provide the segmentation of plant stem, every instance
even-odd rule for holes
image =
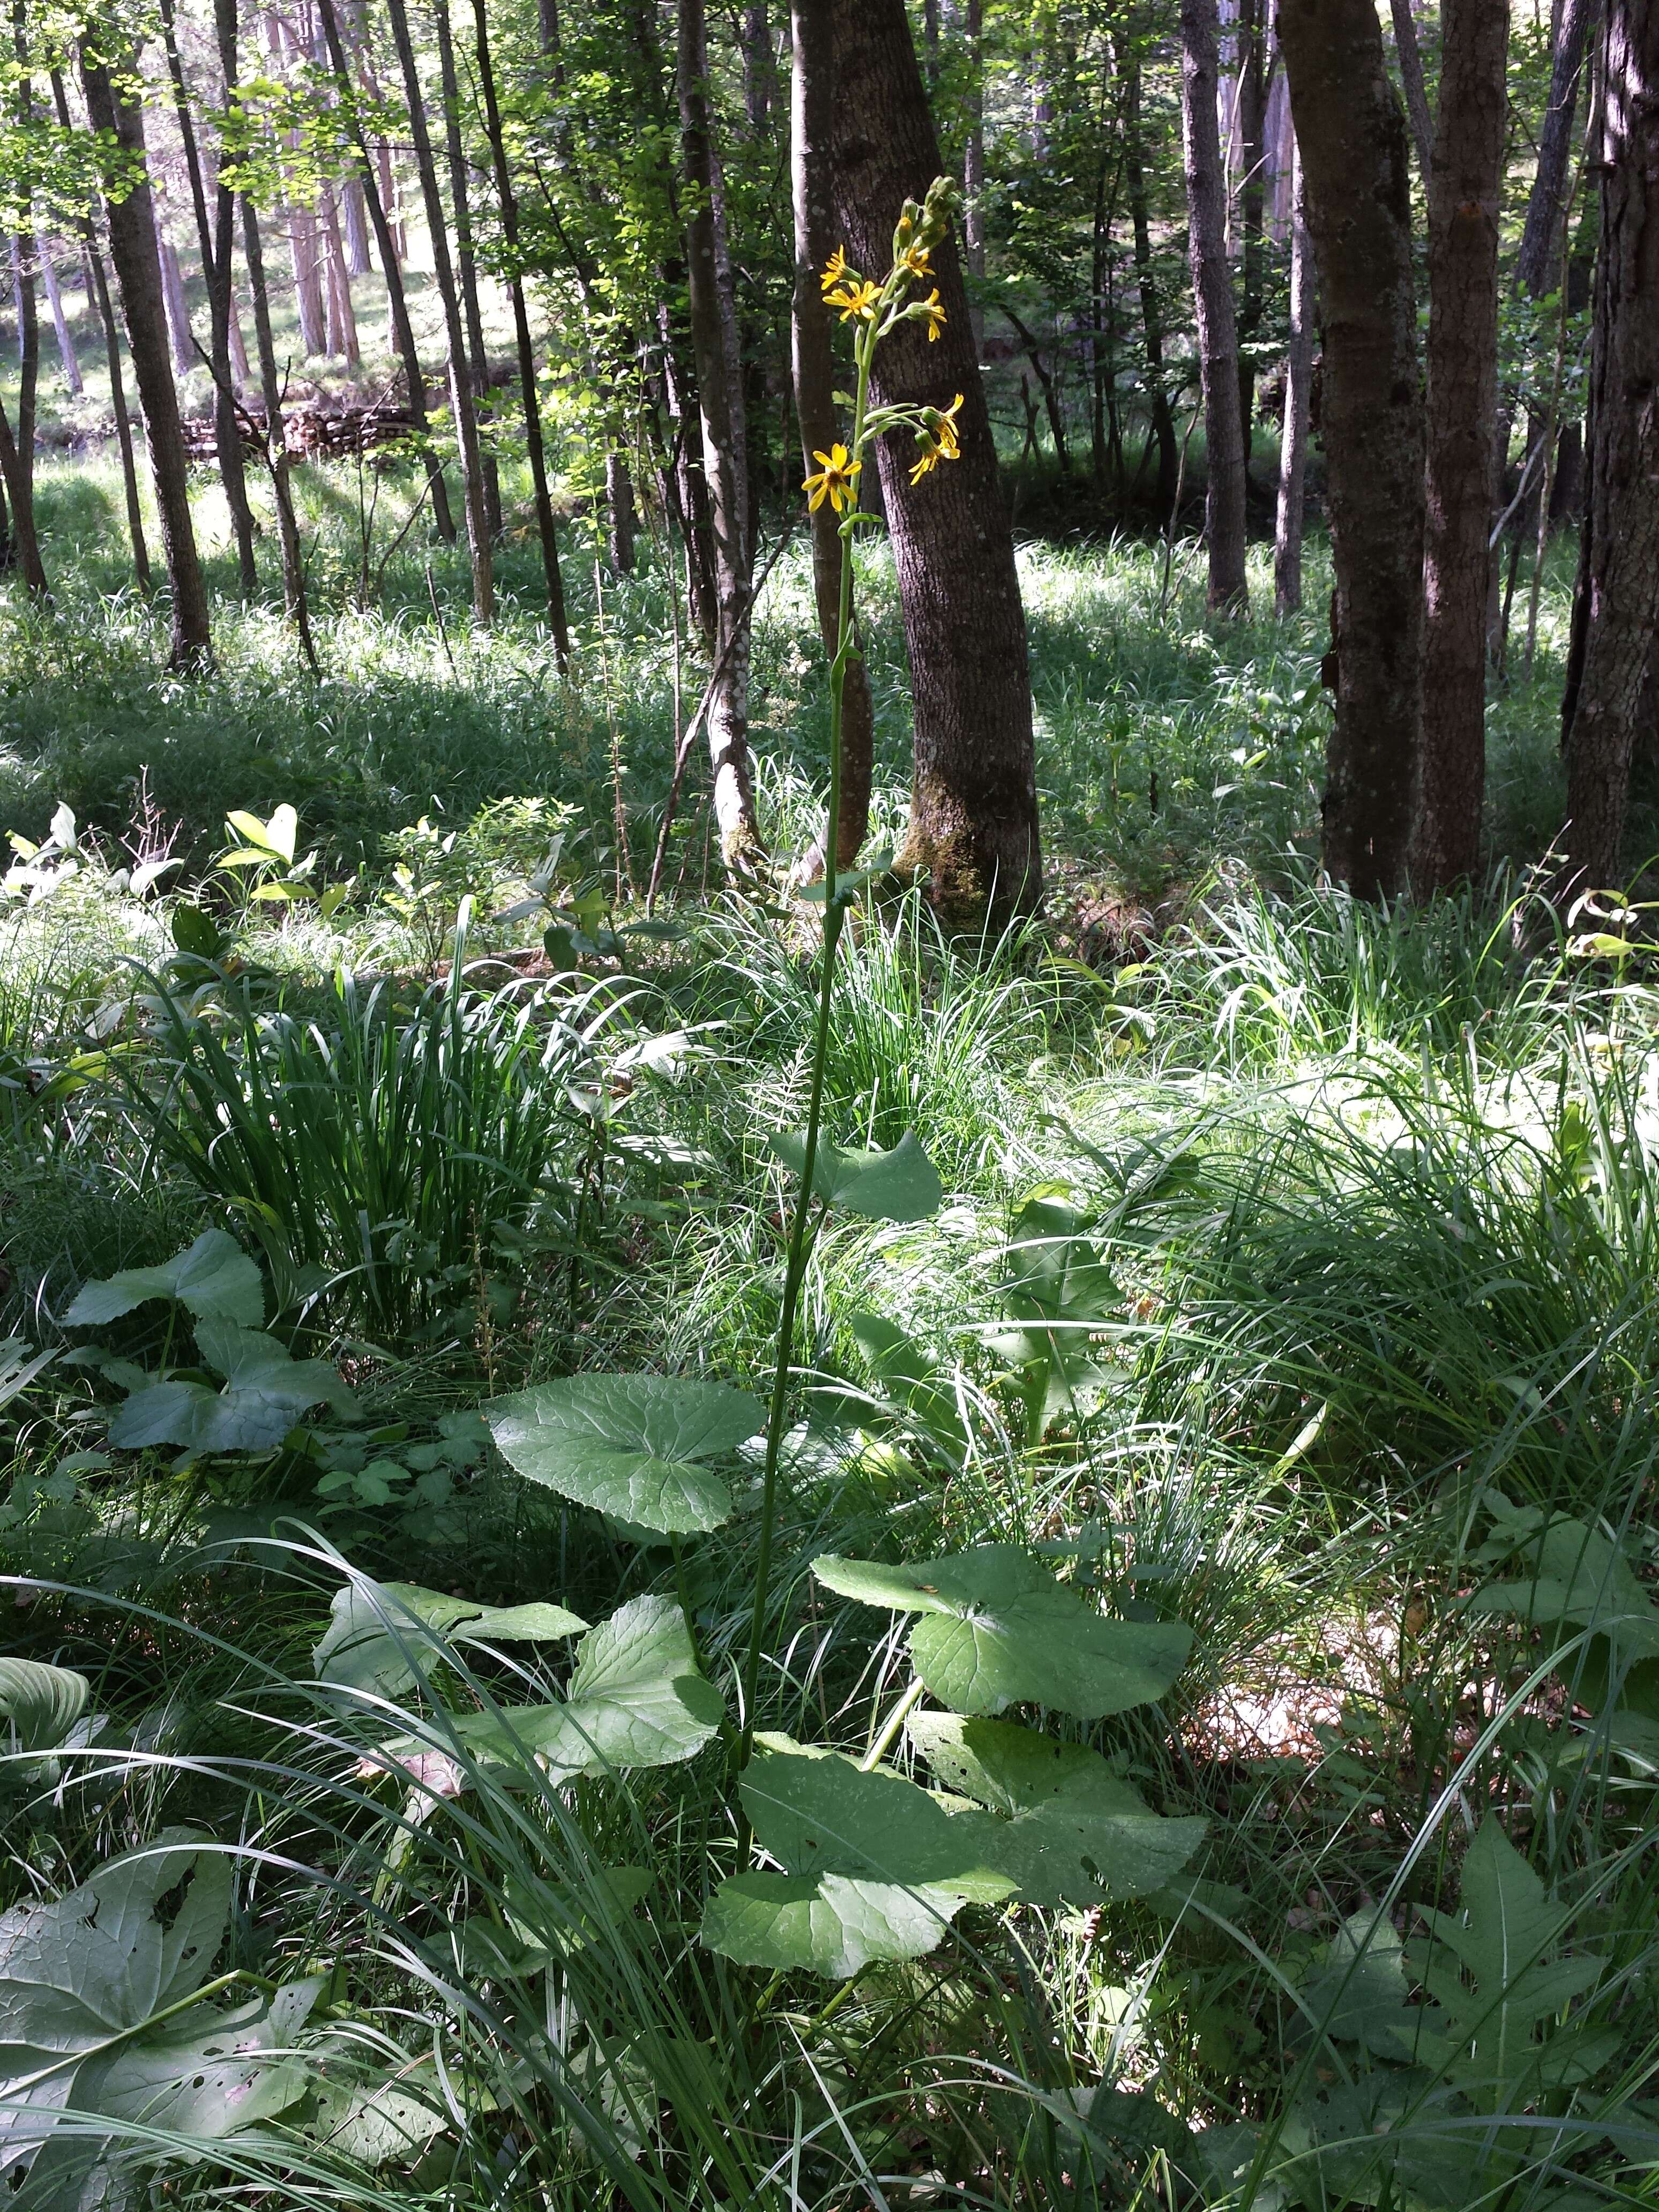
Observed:
[[[742,1723],[733,1773],[740,1772],[752,1749],[776,1517],[779,1465],[787,1412],[798,1310],[809,1252],[808,1241],[832,1004],[835,958],[844,914],[839,896],[836,837],[841,799],[843,694],[846,669],[853,650],[853,544],[858,512],[858,485],[854,476],[843,525],[836,651],[829,672],[830,699],[830,775],[824,850],[826,855],[821,975],[801,1176],[791,1224],[766,1442],[759,1540],[750,1638],[742,1675]],[[852,430],[852,457],[860,460],[876,328],[872,323],[860,337],[857,349],[858,376]],[[747,1859],[750,1836],[748,1821],[740,1807],[738,1816],[738,1859]]]
[[[912,1682],[860,1763],[860,1771],[869,1772],[875,1769],[897,1735],[908,1715],[925,1692],[925,1685],[918,1675]]]

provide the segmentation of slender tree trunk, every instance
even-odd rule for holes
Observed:
[[[1538,155],[1515,272],[1516,295],[1536,299],[1550,289],[1560,261],[1562,226],[1568,201],[1567,183],[1578,90],[1583,71],[1589,31],[1601,0],[1562,0],[1553,51],[1549,98],[1539,135]]]
[[[449,355],[452,402],[459,447],[471,569],[473,615],[476,623],[487,628],[494,618],[493,543],[486,503],[472,381],[449,241],[404,0],[388,0],[388,11],[404,84],[416,165],[433,254],[434,277],[442,307]]]
[[[49,603],[51,596],[39,550],[28,469],[19,439],[15,437],[3,401],[0,401],[0,476],[9,495],[12,512],[8,565],[20,568],[31,599]]]
[[[969,85],[967,100],[967,132],[963,148],[962,230],[963,259],[967,274],[979,283],[984,280],[986,267],[984,216],[985,165],[982,0],[963,0],[963,27],[969,58]],[[983,315],[976,302],[971,308],[971,322],[976,357],[983,352]],[[920,192],[927,180],[919,180],[916,190]]]
[[[161,266],[145,156],[142,109],[125,88],[118,96],[106,64],[112,62],[123,81],[131,74],[131,55],[114,32],[106,55],[84,41],[80,59],[88,116],[93,130],[107,131],[138,179],[121,199],[106,201],[111,253],[123,302],[129,345],[144,423],[172,597],[171,665],[184,671],[202,670],[212,661],[208,601],[194,538],[188,495],[188,465],[175,386],[169,363]]]
[[[609,522],[609,556],[613,572],[620,575],[634,572],[636,519],[630,471],[626,454],[614,446],[605,455],[606,507]]]
[[[1249,613],[1246,571],[1245,455],[1241,419],[1238,351],[1231,273],[1226,248],[1226,191],[1218,133],[1216,0],[1181,0],[1183,139],[1189,234],[1207,453],[1208,605],[1216,612],[1238,617]]]
[[[296,204],[289,210],[288,232],[301,353],[305,358],[324,357],[328,350],[327,325],[317,222],[313,209]]]
[[[568,671],[570,646],[555,523],[549,488],[533,350],[519,258],[518,208],[507,153],[489,41],[486,0],[474,0],[475,55],[496,186],[498,206],[508,266],[508,289],[514,315],[521,397],[546,592],[547,616],[561,672]]]
[[[1164,326],[1151,240],[1148,194],[1145,175],[1141,70],[1138,60],[1126,64],[1129,78],[1126,99],[1125,166],[1133,236],[1136,276],[1146,361],[1151,431],[1158,447],[1158,498],[1159,515],[1167,522],[1174,512],[1180,465],[1177,442],[1164,374]]]
[[[33,465],[39,362],[39,331],[33,280],[32,227],[12,239],[19,335],[20,381],[15,436],[3,405],[0,403],[0,470],[12,507],[12,554],[32,599],[47,602],[50,594],[39,548],[33,504]],[[21,85],[21,104],[27,118],[29,102],[27,78]]]
[[[445,543],[454,543],[455,529],[441,464],[430,448],[425,385],[402,280],[399,249],[394,239],[386,202],[376,185],[368,147],[351,99],[352,80],[333,0],[317,0],[331,69],[348,109],[351,137],[361,162],[364,196],[381,256],[392,329],[405,374],[412,427],[426,454],[435,528]]]
[[[246,387],[252,381],[240,317],[240,310],[235,295],[233,291],[228,310],[228,349],[232,367],[234,385],[238,390]],[[222,233],[228,238],[231,235],[228,216],[222,224]]]
[[[368,275],[371,264],[368,219],[362,179],[355,174],[343,179],[341,191],[342,216],[348,276],[354,278]]]
[[[461,134],[461,109],[448,0],[435,0],[435,19],[444,106],[446,145],[455,232],[456,258],[466,342],[470,389],[478,428],[484,514],[492,544],[503,535],[498,467],[485,438],[485,423],[490,404],[490,386],[477,284],[467,168]]]
[[[1417,799],[1422,718],[1424,406],[1416,345],[1407,143],[1404,118],[1387,74],[1381,31],[1372,0],[1279,0],[1278,27],[1304,174],[1308,227],[1318,273],[1323,331],[1322,424],[1335,581],[1332,609],[1333,648],[1325,669],[1337,697],[1324,799],[1324,862],[1330,874],[1364,897],[1392,894],[1402,887]]]
[[[761,851],[747,744],[752,562],[746,468],[746,429],[735,299],[725,222],[723,179],[713,138],[708,94],[708,60],[703,0],[679,0],[677,76],[685,185],[685,224],[691,328],[702,417],[703,471],[708,490],[714,533],[718,624],[714,651],[717,678],[707,719],[714,780],[714,810],[727,867],[744,865]]]
[[[266,421],[266,453],[277,518],[286,611],[313,677],[319,672],[310,627],[301,551],[292,495],[282,407],[282,387],[276,359],[257,212],[250,198],[241,196],[245,257],[254,319]],[[217,11],[222,18],[228,11],[234,20],[234,0],[217,0]]]
[[[158,255],[162,277],[164,312],[175,374],[185,375],[196,367],[197,357],[178,254],[168,236],[161,210],[157,206],[155,230]]]
[[[1651,720],[1659,609],[1659,12],[1645,0],[1607,0],[1603,53],[1605,93],[1595,153],[1601,204],[1601,246],[1595,276],[1589,409],[1587,497],[1563,718],[1568,772],[1570,890],[1605,889],[1619,883],[1629,774],[1635,750]]]
[[[744,12],[742,26],[742,58],[745,120],[757,141],[762,138],[768,127],[776,88],[769,10],[766,0],[750,0]]]
[[[1396,53],[1412,137],[1422,177],[1427,185],[1432,168],[1433,125],[1427,97],[1424,69],[1412,0],[1389,0]]]
[[[1428,345],[1424,721],[1420,801],[1412,857],[1412,884],[1419,894],[1470,878],[1478,866],[1485,767],[1485,698],[1492,449],[1498,398],[1498,228],[1506,109],[1509,0],[1442,0],[1442,67],[1431,177],[1429,221],[1430,326]]]
[[[1265,306],[1265,135],[1267,98],[1267,0],[1241,0],[1238,15],[1239,56],[1238,120],[1242,178],[1238,194],[1242,295],[1237,325],[1239,411],[1247,481],[1255,410],[1255,368],[1246,349],[1259,332]]]
[[[887,339],[875,367],[875,401],[948,405],[960,391],[960,459],[910,483],[911,443],[890,437],[879,441],[879,474],[894,548],[913,680],[915,762],[910,829],[896,865],[902,874],[926,877],[930,901],[953,922],[1035,908],[1042,886],[1026,632],[1013,549],[956,245],[949,237],[933,255],[934,275],[948,319],[937,344],[913,321]],[[888,267],[894,226],[906,197],[919,196],[940,167],[939,152],[903,0],[833,0],[836,146],[833,170],[839,231],[854,265],[879,276]]]
[[[1289,313],[1289,338],[1282,431],[1275,544],[1275,610],[1280,620],[1301,610],[1303,595],[1302,561],[1305,496],[1305,473],[1316,337],[1314,283],[1300,167],[1292,141],[1291,233]]]
[[[795,262],[792,317],[792,344],[795,404],[805,471],[811,472],[815,453],[829,451],[839,434],[832,326],[818,280],[836,244],[835,201],[831,168],[834,123],[834,27],[831,0],[793,0],[792,161]],[[872,771],[873,713],[867,668],[861,655],[847,663],[842,699],[842,769],[836,836],[838,868],[851,868],[867,836]],[[826,653],[834,654],[838,637],[842,544],[836,516],[827,502],[810,515],[814,592],[821,637]],[[817,848],[811,859],[821,872],[825,855]]]
[[[35,234],[38,258],[67,387],[73,396],[81,396],[84,386],[78,358],[66,318],[50,243],[37,231]]]
[[[327,343],[330,354],[343,358],[349,369],[361,365],[361,349],[334,185],[325,182],[319,200],[327,317]]]
[[[215,429],[216,458],[237,550],[240,582],[244,599],[251,599],[258,588],[252,514],[248,501],[240,425],[238,420],[231,372],[228,326],[231,281],[231,194],[221,186],[217,195],[218,239],[210,229],[207,198],[189,95],[176,37],[173,0],[161,0],[161,16],[166,54],[191,190],[202,269],[209,293],[210,331],[208,360],[215,386]],[[227,102],[234,82],[227,80]]]

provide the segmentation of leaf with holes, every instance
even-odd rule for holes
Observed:
[[[225,1231],[210,1228],[186,1250],[161,1266],[121,1271],[111,1278],[84,1285],[64,1316],[70,1326],[99,1326],[120,1317],[154,1298],[174,1298],[198,1319],[216,1318],[257,1331],[264,1321],[264,1287],[258,1267]]]
[[[1017,1704],[1038,1704],[1091,1720],[1161,1698],[1176,1677],[1190,1648],[1192,1632],[1181,1623],[1131,1622],[1106,1618],[1062,1585],[1019,1547],[989,1545],[907,1567],[823,1555],[812,1563],[815,1577],[836,1593],[866,1604],[921,1614],[911,1635],[911,1659],[927,1689],[941,1703],[964,1715],[994,1716]]]
[[[907,1131],[891,1151],[844,1151],[820,1139],[814,1157],[812,1194],[841,1210],[867,1218],[903,1223],[930,1218],[943,1201],[943,1187],[936,1168],[913,1133]],[[805,1173],[805,1133],[777,1133],[769,1139],[773,1152],[798,1177]]]
[[[661,1534],[702,1533],[722,1524],[732,1511],[729,1485],[708,1462],[729,1458],[765,1425],[764,1407],[747,1394],[708,1381],[643,1374],[585,1374],[489,1402],[483,1410],[500,1451],[518,1473],[595,1510]]]
[[[311,1656],[318,1679],[343,1686],[391,1697],[410,1685],[452,1644],[555,1640],[585,1631],[589,1624],[564,1608],[544,1601],[498,1608],[410,1584],[353,1581],[334,1594],[329,1626]]]

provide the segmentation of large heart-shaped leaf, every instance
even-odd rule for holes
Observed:
[[[347,1417],[356,1413],[355,1401],[333,1366],[320,1359],[296,1360],[273,1336],[216,1316],[197,1323],[197,1343],[205,1365],[227,1378],[222,1392],[178,1376],[134,1390],[111,1419],[110,1443],[127,1449],[172,1443],[195,1453],[273,1450],[308,1410],[325,1402]]]
[[[820,1139],[814,1155],[812,1194],[841,1210],[867,1218],[908,1223],[928,1218],[938,1211],[943,1199],[943,1187],[936,1168],[913,1133],[907,1131],[892,1151],[844,1151]],[[769,1139],[773,1152],[798,1177],[805,1174],[805,1133],[777,1133]]]
[[[1182,1870],[1202,1841],[1206,1823],[1198,1818],[1164,1818],[1152,1813],[1133,1787],[1114,1774],[1100,1754],[1004,1722],[941,1714],[910,1715],[906,1729],[943,1785],[1008,1816],[991,1845],[996,1864],[1012,1878],[1025,1901],[1047,1905],[1097,1903],[1104,1894],[1123,1899],[1161,1889]]]
[[[90,1691],[87,1678],[80,1673],[35,1661],[0,1656],[0,1717],[10,1722],[18,1745],[25,1751],[46,1752],[62,1747],[88,1704]]]
[[[98,1326],[120,1317],[151,1299],[174,1298],[199,1319],[216,1318],[248,1329],[258,1329],[264,1319],[264,1289],[258,1267],[224,1231],[210,1228],[186,1250],[159,1267],[121,1271],[112,1277],[83,1285],[64,1318],[72,1326]]]
[[[962,1901],[958,1896],[833,1875],[817,1878],[750,1871],[722,1881],[705,1911],[699,1936],[703,1946],[738,1963],[777,1970],[807,1969],[836,1979],[847,1979],[872,1961],[916,1958],[936,1948]]]
[[[410,1685],[429,1660],[441,1656],[447,1644],[552,1640],[583,1632],[589,1624],[563,1608],[544,1602],[498,1608],[413,1585],[354,1581],[334,1594],[330,1626],[311,1655],[319,1680],[390,1697]]]
[[[726,1710],[719,1692],[700,1671],[691,1638],[678,1605],[665,1598],[641,1595],[583,1637],[565,1701],[460,1717],[452,1725],[472,1755],[490,1765],[522,1768],[529,1758],[553,1778],[678,1763],[694,1756],[720,1727]]]
[[[813,1573],[830,1589],[863,1603],[921,1614],[911,1637],[911,1658],[925,1686],[939,1702],[967,1715],[995,1715],[1017,1704],[1038,1704],[1090,1720],[1155,1700],[1172,1684],[1191,1646],[1191,1631],[1182,1624],[1129,1622],[1107,1619],[1061,1584],[1019,1547],[989,1545],[907,1567],[823,1555],[813,1562]]]
[[[765,1425],[764,1407],[747,1394],[708,1381],[647,1374],[589,1374],[573,1376],[491,1401],[483,1409],[499,1449],[518,1472],[584,1505],[661,1534],[700,1533],[720,1526],[732,1510],[729,1486],[707,1462],[729,1457]]]

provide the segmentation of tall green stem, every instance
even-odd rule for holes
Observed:
[[[752,1750],[776,1516],[779,1466],[787,1413],[798,1311],[809,1253],[809,1232],[832,1004],[835,960],[845,910],[839,894],[838,827],[841,799],[843,696],[846,669],[853,650],[854,539],[858,520],[858,482],[854,475],[847,516],[842,525],[842,556],[836,651],[829,672],[830,699],[830,770],[826,833],[822,962],[801,1176],[791,1224],[766,1442],[759,1540],[750,1639],[742,1676],[743,1717],[734,1771],[741,1771]],[[877,332],[873,323],[861,334],[856,350],[858,376],[852,428],[851,459],[861,462],[870,373]],[[739,1815],[739,1858],[746,1856],[749,1838],[747,1820]]]

